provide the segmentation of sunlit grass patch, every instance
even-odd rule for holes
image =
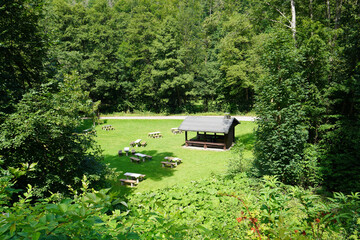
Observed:
[[[133,191],[143,191],[173,186],[175,184],[187,183],[193,180],[197,180],[208,177],[213,173],[220,174],[226,171],[228,160],[231,156],[231,150],[227,151],[213,151],[184,148],[184,134],[179,134],[175,135],[171,132],[171,128],[177,127],[181,124],[182,120],[103,120],[103,124],[96,127],[97,133],[97,141],[104,150],[105,162],[110,164],[111,167],[123,172],[132,172],[146,174],[146,179],[139,184]],[[242,142],[245,146],[245,156],[252,157],[253,133],[255,123],[251,122],[243,122],[235,128],[237,142]],[[124,147],[129,147],[130,142],[135,141],[137,138],[147,142],[147,147],[133,147],[138,152],[153,156],[151,161],[142,162],[139,164],[131,162],[124,152],[120,158],[117,151],[124,150]],[[177,157],[183,159],[183,163],[179,164],[176,168],[162,168],[161,163],[166,156]],[[164,137],[156,139],[148,137],[148,132],[160,131]],[[100,128],[105,125],[111,125],[115,130],[106,131]],[[117,183],[115,188],[123,190]]]

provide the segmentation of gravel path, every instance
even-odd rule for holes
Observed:
[[[139,119],[157,120],[160,119],[177,119],[182,120],[186,118],[188,116],[133,116],[135,117],[127,116],[115,116],[113,117],[100,117],[100,119]],[[254,121],[256,118],[257,117],[243,116],[231,116],[234,117],[239,121]],[[220,117],[218,116],[209,116],[212,117]]]

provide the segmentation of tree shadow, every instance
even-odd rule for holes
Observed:
[[[89,119],[85,119],[79,127],[77,127],[75,131],[79,133],[81,133],[85,130],[88,129],[92,129],[93,127],[93,122]]]
[[[93,121],[90,119],[84,119],[81,125],[77,129],[78,132],[82,132],[87,129],[92,129],[93,127]],[[102,125],[107,123],[109,121],[105,119],[106,120],[102,120],[98,125]]]
[[[245,134],[235,137],[235,142],[243,145],[245,150],[249,150],[249,151],[253,150],[255,142],[255,134],[253,133],[249,133]]]
[[[163,179],[174,175],[174,171],[177,171],[176,168],[163,168],[161,162],[164,161],[164,157],[174,157],[174,154],[170,152],[159,152],[155,150],[146,150],[143,148],[135,148],[136,152],[152,156],[152,160],[145,160],[145,162],[141,161],[140,163],[131,162],[130,157],[135,156],[130,153],[127,157],[123,151],[122,156],[114,155],[105,155],[106,163],[110,163],[110,168],[114,168],[121,173],[118,179],[125,178],[124,173],[128,172],[144,174],[146,175],[145,179],[151,179],[154,181],[162,181]],[[112,193],[113,192],[122,196],[126,196],[130,194],[135,190],[127,185],[121,185],[120,180],[113,183]]]

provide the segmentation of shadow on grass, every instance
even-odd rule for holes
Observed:
[[[161,181],[165,178],[172,176],[176,168],[163,168],[161,162],[164,161],[164,157],[174,157],[174,154],[170,152],[159,152],[155,150],[148,150],[138,147],[140,148],[135,148],[136,152],[152,156],[152,160],[141,161],[140,163],[135,163],[130,161],[130,157],[133,156],[130,152],[127,157],[124,152],[120,158],[118,155],[105,155],[105,162],[110,164],[110,167],[115,169],[121,173],[118,179],[125,178],[124,173],[127,172],[138,173],[146,175],[145,180],[150,179],[154,181]],[[128,185],[124,186],[119,181],[114,183],[112,191],[123,196],[126,196],[130,194],[134,191],[134,188],[129,187]]]
[[[85,119],[82,124],[78,129],[78,131],[82,132],[84,130],[88,129],[92,129],[93,127],[93,121],[90,119]],[[103,125],[107,123],[109,121],[105,120],[102,120],[100,124],[98,125]]]
[[[255,142],[255,134],[253,133],[249,133],[239,136],[235,137],[235,142],[238,143],[243,144],[245,150],[249,150],[249,151],[253,150]]]
[[[88,119],[84,120],[84,121],[81,127],[83,129],[81,130],[89,129],[93,127],[93,123],[91,119]]]

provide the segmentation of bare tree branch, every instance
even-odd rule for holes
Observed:
[[[273,8],[283,17],[291,24],[291,21],[287,18],[285,14],[283,13],[277,8],[273,6],[268,2],[265,2],[266,4]]]
[[[291,30],[291,26],[284,23],[280,21],[271,19],[267,19],[265,20],[269,20],[269,21],[281,24],[286,27],[290,28]]]

